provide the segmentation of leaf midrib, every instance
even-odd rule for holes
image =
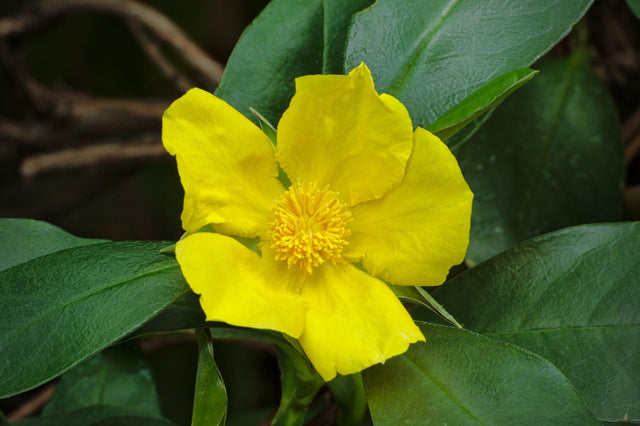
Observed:
[[[437,381],[427,372],[425,368],[414,360],[407,354],[402,357],[407,360],[417,369],[422,373],[433,383],[441,390],[443,394],[449,398],[455,404],[471,419],[477,423],[482,424],[479,420],[468,411],[463,404],[454,397],[442,384]]]
[[[612,324],[610,325],[575,326],[547,328],[540,328],[520,330],[507,330],[488,332],[481,331],[480,333],[485,336],[515,335],[541,333],[557,333],[584,330],[594,330],[621,329],[629,328],[627,329],[640,328],[640,324]]]
[[[384,91],[397,97],[404,87],[408,78],[414,69],[418,68],[416,64],[429,46],[435,34],[440,28],[452,12],[460,0],[450,0],[444,8],[440,18],[433,26],[422,33],[419,38],[419,42],[417,48],[409,56],[400,69],[401,73],[392,80],[388,86],[388,90]]]
[[[574,58],[569,63],[568,71],[562,83],[562,90],[556,107],[553,112],[550,125],[547,126],[548,132],[543,140],[540,157],[539,172],[536,179],[529,179],[528,182],[533,182],[530,186],[530,198],[524,199],[520,211],[524,213],[520,225],[521,237],[527,238],[532,217],[532,207],[538,197],[545,170],[548,168],[548,160],[554,140],[554,137],[558,130],[572,87],[571,83],[581,62]]]

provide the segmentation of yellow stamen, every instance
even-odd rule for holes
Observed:
[[[318,190],[315,184],[305,186],[298,184],[290,187],[278,200],[272,210],[273,216],[269,232],[271,239],[271,247],[275,250],[276,260],[286,261],[289,268],[294,265],[310,274],[313,268],[328,260],[334,263],[341,261],[343,248],[349,243],[345,240],[351,233],[346,227],[351,220],[351,214],[346,204],[339,198],[337,193],[328,190],[328,186],[322,190]]]

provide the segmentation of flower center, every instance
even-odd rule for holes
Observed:
[[[294,265],[310,274],[313,268],[328,260],[334,263],[341,260],[343,248],[349,243],[345,240],[351,233],[346,227],[351,220],[351,214],[346,204],[340,200],[337,193],[328,190],[328,186],[322,190],[318,190],[315,184],[305,186],[298,184],[290,187],[277,201],[272,211],[274,218],[270,225],[269,234],[272,240],[271,248],[275,250],[276,260],[286,261],[289,268]]]

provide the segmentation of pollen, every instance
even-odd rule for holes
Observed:
[[[297,184],[291,186],[277,201],[275,206],[272,210],[273,218],[270,224],[271,247],[275,250],[276,260],[286,261],[289,268],[296,267],[310,274],[314,268],[327,261],[335,263],[343,261],[342,254],[344,247],[348,244],[347,237],[351,234],[347,226],[351,219],[351,214],[348,207],[339,197],[337,193],[330,191],[328,186],[319,191],[315,184],[305,186]]]

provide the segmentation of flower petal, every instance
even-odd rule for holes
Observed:
[[[315,270],[303,288],[302,295],[307,302],[307,315],[305,329],[299,340],[305,352],[324,380],[329,381],[338,373],[345,375],[357,372],[374,364],[383,362],[388,358],[405,352],[410,344],[419,340],[424,341],[424,337],[406,310],[386,284],[349,264],[326,264]]]
[[[300,285],[282,262],[276,262],[272,256],[261,257],[232,238],[214,233],[200,232],[188,236],[177,243],[176,256],[185,277],[194,292],[201,295],[200,302],[208,320],[213,321],[221,321],[238,326],[276,330],[298,339],[304,328],[305,320],[305,308],[303,299],[298,293]]]
[[[277,181],[278,171],[273,144],[261,130],[224,101],[201,89],[192,89],[172,104],[163,115],[163,142],[167,150],[177,158],[178,168],[185,194],[182,217],[183,227],[187,232],[194,232],[206,224],[214,224],[218,232],[252,238],[265,232],[268,210],[283,191],[282,185]]]
[[[415,130],[414,147],[403,182],[381,199],[358,205],[351,209],[353,220],[350,226],[351,234],[345,255],[351,259],[362,257],[363,265],[370,273],[396,285],[434,286],[443,283],[451,267],[463,261],[468,243],[472,201],[473,195],[463,177],[457,162],[445,144],[428,131],[419,128]]]
[[[363,63],[346,76],[336,75],[315,75],[296,78],[296,93],[278,125],[278,161],[292,182],[316,183],[320,189],[328,184],[332,191],[340,193],[350,205],[380,197],[401,182],[412,147],[412,127],[408,112],[400,102],[390,95],[377,95],[368,69]]]

